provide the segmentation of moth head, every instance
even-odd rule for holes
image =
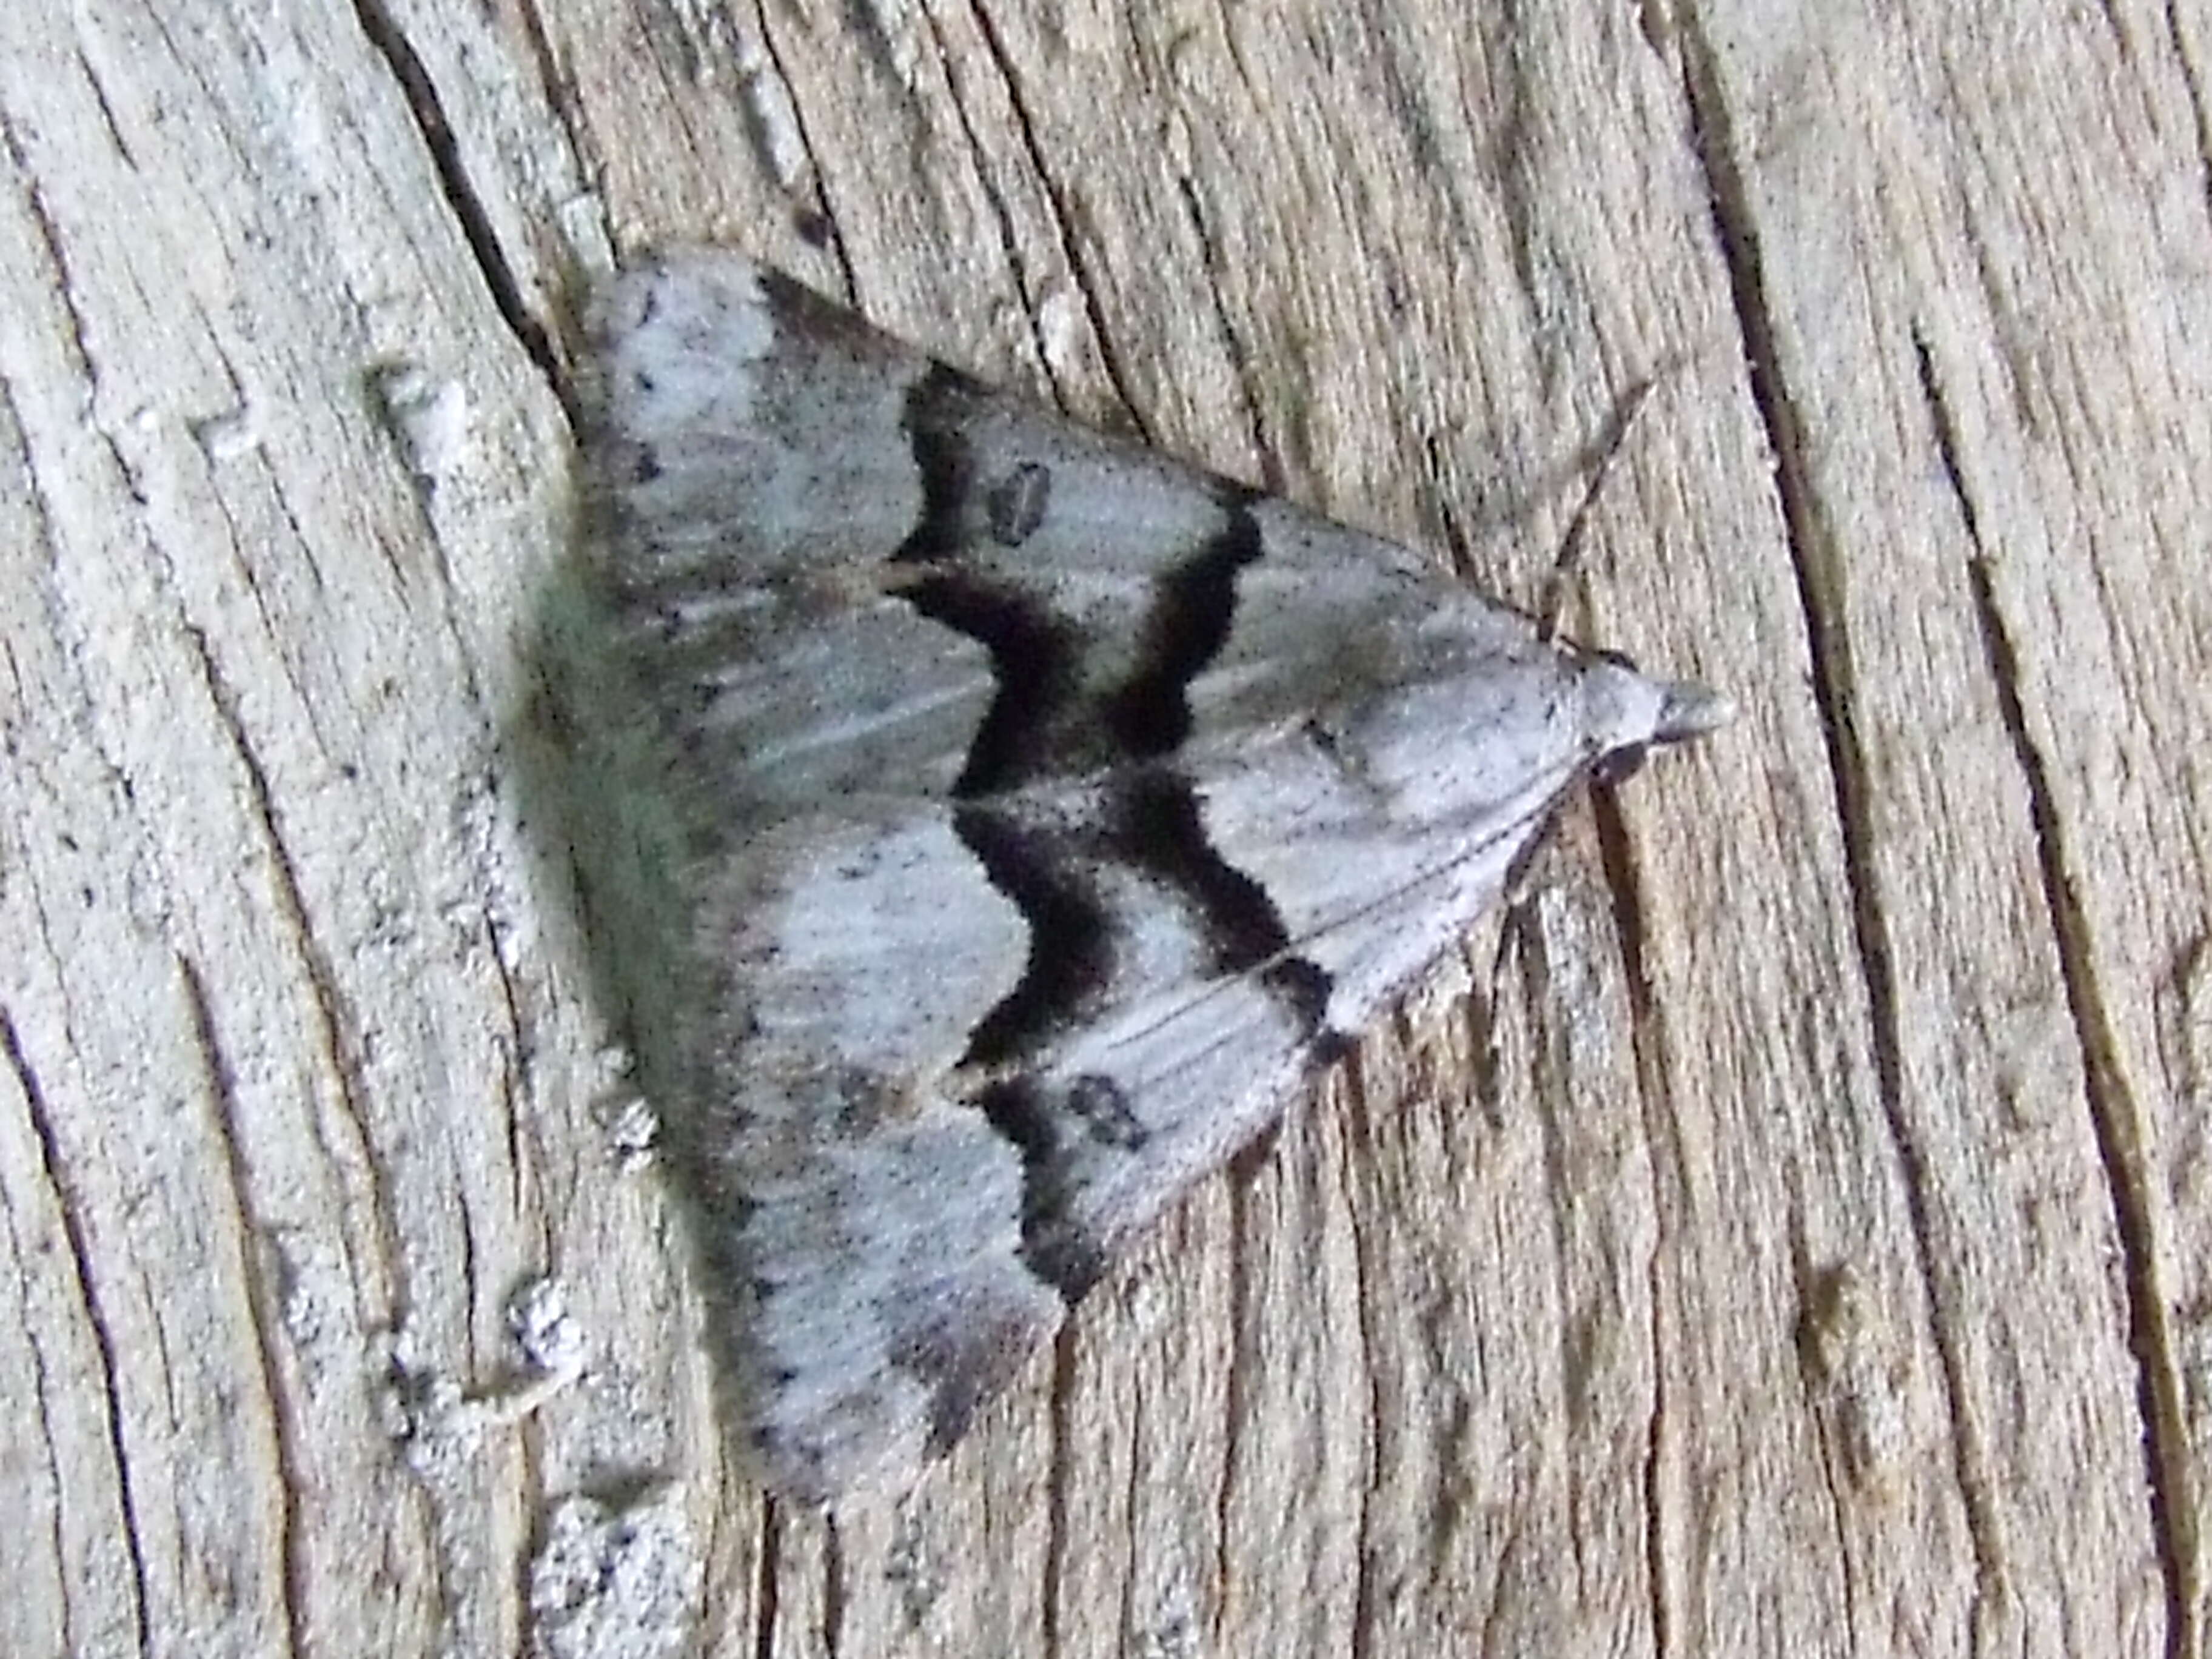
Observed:
[[[1733,705],[1726,696],[1691,683],[1656,681],[1644,677],[1625,658],[1613,652],[1589,657],[1585,672],[1591,703],[1590,734],[1595,750],[1589,768],[1594,779],[1608,786],[1622,782],[1638,770],[1652,749],[1686,741],[1716,729],[1733,718]]]
[[[1594,780],[1608,787],[1621,783],[1638,771],[1654,747],[1668,746],[1705,734],[1733,719],[1733,704],[1724,696],[1688,682],[1661,683],[1656,689],[1664,694],[1649,736],[1631,739],[1598,754],[1590,769]]]
[[[1617,658],[1545,648],[1541,672],[1523,654],[1478,656],[1397,684],[1382,685],[1317,714],[1305,726],[1308,738],[1398,822],[1515,822],[1539,814],[1559,793],[1583,776],[1625,775],[1648,748],[1696,737],[1723,722],[1731,712],[1727,700],[1695,685],[1653,681]]]

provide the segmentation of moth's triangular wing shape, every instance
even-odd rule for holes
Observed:
[[[789,1495],[824,1498],[950,1444],[1116,1250],[1189,1183],[1277,1118],[1311,1068],[1464,931],[1566,790],[1609,754],[1692,735],[1721,718],[1717,700],[1543,640],[1529,619],[1447,582],[1411,553],[994,393],[732,254],[669,255],[621,277],[597,307],[586,441],[607,584],[672,767],[667,789],[686,841],[676,878],[692,921],[669,1053],[646,1056],[681,1132],[740,1413],[769,1483]]]

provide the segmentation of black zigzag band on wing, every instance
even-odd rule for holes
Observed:
[[[1134,768],[1108,783],[1095,808],[1079,821],[1042,823],[1023,816],[1019,801],[966,803],[956,809],[953,826],[994,886],[1021,910],[1030,929],[1030,956],[1020,983],[975,1028],[963,1063],[992,1067],[1020,1061],[1095,1017],[1113,988],[1118,943],[1141,925],[1141,919],[1120,917],[1098,873],[1109,866],[1134,872],[1205,945],[1213,975],[1254,975],[1291,1013],[1303,1036],[1322,1034],[1332,981],[1326,970],[1295,954],[1280,916],[1261,885],[1221,857],[1205,836],[1198,800],[1188,780],[1169,768]]]
[[[1079,872],[1091,859],[1133,866],[1195,916],[1221,974],[1259,971],[1310,1032],[1319,1030],[1330,986],[1319,967],[1290,956],[1288,935],[1265,889],[1221,859],[1206,840],[1195,794],[1174,770],[1141,764],[1170,755],[1190,734],[1189,683],[1219,652],[1234,623],[1238,574],[1264,552],[1249,492],[1224,483],[1216,488],[1221,526],[1182,559],[1164,562],[1148,597],[1131,671],[1107,689],[1084,686],[1082,631],[1056,618],[1015,580],[968,565],[964,556],[984,538],[1003,547],[1027,538],[1048,509],[1050,477],[1043,461],[1024,457],[987,478],[967,434],[983,392],[969,377],[939,365],[909,390],[904,419],[922,495],[921,514],[894,560],[930,570],[904,591],[917,611],[979,641],[991,654],[997,690],[955,786],[960,832],[999,888],[1022,908],[1031,927],[1032,957],[1022,984],[976,1030],[970,1058],[1010,1059],[1079,1018],[1109,971],[1113,922]],[[1030,783],[1051,776],[1110,779],[1097,823],[1060,825],[1048,836],[986,804]],[[1014,479],[1035,508],[1010,516],[1001,498]]]
[[[1070,1120],[1067,1113],[1056,1109],[1037,1081],[1024,1078],[992,1085],[983,1091],[979,1103],[994,1127],[1018,1150],[1024,1169],[1021,1257],[1029,1270],[1072,1304],[1099,1279],[1108,1263],[1104,1253],[1074,1218],[1072,1205],[1079,1187],[1071,1178],[1062,1139]]]
[[[1228,639],[1234,620],[1238,573],[1262,556],[1262,538],[1246,498],[1240,495],[1225,500],[1226,522],[1193,556],[1169,567],[1157,583],[1143,628],[1136,672],[1103,701],[1103,723],[1130,758],[1148,759],[1170,754],[1189,737],[1192,719],[1188,694],[1191,680],[1211,662]]]
[[[908,394],[905,422],[922,495],[921,514],[893,561],[930,571],[904,591],[919,612],[978,640],[991,652],[999,690],[955,790],[964,799],[1012,789],[1045,774],[1070,775],[1172,753],[1191,730],[1188,683],[1218,652],[1233,623],[1237,574],[1264,551],[1249,492],[1224,483],[1216,489],[1224,524],[1185,558],[1164,565],[1139,628],[1134,671],[1109,690],[1084,687],[1082,632],[1051,616],[1018,584],[966,562],[970,549],[1015,548],[1036,532],[1048,509],[1051,475],[1043,462],[1026,458],[984,475],[966,434],[981,392],[966,377],[940,365],[924,376]]]
[[[990,653],[997,690],[952,792],[963,801],[1000,795],[1065,765],[1069,758],[1058,737],[1080,714],[1079,684],[1080,634],[1044,614],[1018,591],[955,571],[929,577],[908,589],[904,597],[919,613],[982,643]]]
[[[1020,981],[972,1030],[963,1065],[991,1067],[1018,1061],[1086,1018],[1112,978],[1115,939],[1122,926],[1110,912],[1092,874],[1093,860],[1080,854],[1064,838],[1025,825],[1008,813],[981,806],[962,806],[955,810],[954,828],[995,888],[1022,911],[1030,936],[1028,959]]]
[[[1116,782],[1097,817],[1074,828],[1031,829],[988,806],[960,808],[955,825],[998,888],[1022,909],[1030,928],[1030,953],[1021,983],[976,1028],[962,1063],[989,1069],[1015,1064],[1085,1021],[1112,995],[1115,947],[1146,920],[1118,918],[1098,872],[1103,865],[1139,871],[1163,903],[1172,905],[1208,946],[1215,974],[1251,973],[1293,1017],[1317,1060],[1334,1056],[1337,1037],[1325,1024],[1332,979],[1318,964],[1291,954],[1281,921],[1260,884],[1222,859],[1203,836],[1196,797],[1187,780],[1164,768],[1146,768]],[[1032,1073],[988,1085],[976,1101],[996,1129],[1018,1149],[1024,1168],[1021,1257],[1032,1273],[1072,1303],[1097,1279],[1107,1258],[1074,1207],[1084,1188],[1083,1155],[1101,1146],[1136,1154],[1150,1138],[1139,1110],[1112,1077],[1097,1074],[1049,1080]]]
[[[1213,954],[1215,971],[1225,975],[1254,972],[1290,1007],[1305,1036],[1317,1034],[1325,1021],[1332,977],[1316,963],[1291,954],[1291,941],[1277,908],[1261,884],[1222,858],[1205,834],[1198,799],[1188,779],[1168,769],[1149,767],[1115,790],[1108,844],[1121,858],[1177,893],[1198,919]]]

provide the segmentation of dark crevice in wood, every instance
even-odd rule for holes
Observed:
[[[805,162],[805,176],[812,202],[794,209],[793,230],[810,246],[825,248],[837,264],[843,295],[848,301],[858,297],[856,276],[835,207],[828,201],[827,174],[783,53],[769,25],[767,6],[759,4],[753,12],[762,48],[775,81],[784,95]],[[764,129],[751,136],[761,154],[771,154],[773,146]],[[751,98],[746,100],[749,127],[759,119]],[[767,177],[781,177],[781,170],[771,161],[765,170]],[[860,15],[857,9],[848,16]]]
[[[753,1659],[774,1659],[777,1648],[775,1638],[779,1604],[781,1547],[784,1534],[781,1505],[771,1497],[763,1500],[751,1613]]]
[[[152,1651],[147,1614],[152,1601],[143,1549],[144,1536],[132,1476],[123,1402],[121,1346],[96,1289],[92,1267],[96,1257],[87,1219],[88,1206],[78,1188],[58,1135],[43,1085],[30,1062],[11,1018],[0,1009],[0,1051],[24,1099],[28,1126],[39,1145],[42,1179],[52,1194],[67,1250],[69,1274],[76,1288],[84,1325],[98,1355],[103,1423],[119,1510],[121,1543],[131,1568],[130,1611],[136,1652]]]
[[[282,825],[273,787],[239,709],[237,696],[223,675],[203,630],[188,623],[182,631],[198,668],[206,695],[240,769],[270,864],[271,891],[312,992],[313,1027],[335,1085],[337,1121],[346,1131],[348,1144],[340,1148],[323,1147],[330,1160],[357,1171],[368,1188],[370,1208],[376,1222],[375,1258],[391,1275],[391,1289],[385,1309],[393,1329],[404,1328],[412,1295],[406,1276],[409,1253],[402,1248],[396,1205],[369,1130],[368,1086],[363,1079],[356,1018],[341,987],[344,981],[313,923],[305,890]]]
[[[1257,392],[1252,356],[1241,330],[1230,313],[1224,286],[1225,262],[1213,240],[1194,181],[1187,174],[1179,174],[1175,181],[1187,217],[1198,242],[1208,278],[1207,292],[1218,331],[1229,356],[1242,401],[1250,441],[1260,464],[1261,486],[1269,495],[1281,495],[1285,489],[1286,476],[1278,446],[1268,433]]]
[[[1097,344],[1100,362],[1131,429],[1149,446],[1153,438],[1106,327],[1096,279],[1089,266],[1077,229],[1084,221],[1079,207],[1069,198],[1068,187],[1050,166],[1039,135],[1039,125],[994,18],[981,0],[973,0],[972,11],[984,49],[1000,72],[1024,150],[1052,208],[1054,233],[1083,304],[1092,338]],[[1058,374],[1039,337],[1041,360],[1059,398]]]
[[[527,308],[487,210],[470,178],[431,76],[399,24],[372,0],[356,0],[356,13],[366,37],[391,68],[402,89],[425,143],[443,198],[455,216],[494,303],[508,328],[558,395],[567,385],[556,354],[544,327]],[[578,411],[568,410],[573,424]]]
[[[2200,179],[2200,191],[2208,212],[2212,212],[2212,118],[2209,118],[2199,61],[2191,49],[2189,37],[2174,0],[2168,0],[2165,13],[2172,63],[2177,66],[2187,91],[2188,101],[2195,131],[2197,166]]]
[[[1872,780],[1853,717],[1856,676],[1844,613],[1840,550],[1813,483],[1803,418],[1784,378],[1750,196],[1738,169],[1732,120],[1714,52],[1694,9],[1680,17],[1684,87],[1695,149],[1708,185],[1713,233],[1729,280],[1752,398],[1768,439],[1780,512],[1799,592],[1810,684],[1820,715],[1842,842],[1859,969],[1867,998],[1869,1036],[1889,1141],[1899,1164],[1917,1273],[1928,1289],[1930,1314],[1928,1340],[1938,1358],[1948,1419],[1954,1478],[1963,1502],[1976,1565],[1978,1600],[1990,1610],[2010,1605],[1996,1508],[1970,1399],[1951,1265],[1934,1238],[1930,1178],[1904,1105],[1902,1016],[1879,875]]]
[[[1011,273],[1026,323],[1031,348],[1054,407],[1066,412],[1042,328],[1040,301],[1023,249],[1013,211],[989,172],[988,154],[951,68],[959,56],[947,46],[935,15],[925,8],[921,15],[936,47],[946,76],[947,99],[973,162],[976,184],[987,205],[1001,257]],[[1012,66],[996,52],[997,42],[983,32],[991,60],[1012,88]],[[1034,147],[1035,135],[1025,127],[1017,105],[1017,121],[1032,162],[1042,170]]]
[[[1062,1654],[1061,1598],[1067,1592],[1069,1565],[1073,1549],[1071,1508],[1081,1459],[1076,1437],[1079,1413],[1077,1384],[1081,1341],[1072,1316],[1061,1319],[1054,1340],[1049,1414],[1052,1441],[1049,1476],[1045,1494],[1047,1524],[1041,1597],[1041,1644],[1045,1656]]]
[[[231,1068],[223,1057],[204,977],[192,960],[180,953],[175,957],[211,1102],[240,1238],[237,1263],[255,1353],[258,1361],[260,1389],[276,1463],[276,1554],[282,1565],[283,1610],[292,1652],[306,1654],[316,1646],[309,1624],[315,1581],[302,1552],[301,1502],[312,1484],[303,1474],[314,1460],[301,1457],[295,1438],[278,1334],[283,1316],[259,1258],[257,1244],[270,1232],[254,1210],[244,1139],[236,1119],[236,1092]]]
[[[1928,347],[1915,335],[1919,374],[1942,460],[1974,550],[1966,568],[1988,666],[2004,728],[2026,790],[2045,906],[2081,1058],[2087,1114],[2112,1208],[2127,1310],[2127,1339],[2136,1365],[2136,1407],[2141,1419],[2150,1522],[2166,1597],[2166,1653],[2176,1656],[2199,1651],[2193,1613],[2203,1593],[2191,1565],[2197,1559],[2190,1431],[2157,1265],[2157,1227],[2146,1184],[2141,1110],[2128,1084],[2096,969],[2096,957],[2046,763],[2029,732],[2021,691],[2021,666],[1996,599],[1972,495],[1966,484],[1955,430]]]
[[[822,1627],[821,1633],[822,1650],[829,1659],[839,1659],[845,1651],[845,1628],[848,1596],[848,1565],[842,1539],[833,1513],[824,1518]]]
[[[1669,1600],[1671,1587],[1667,1555],[1668,1492],[1665,1472],[1668,1396],[1667,1353],[1661,1309],[1664,1291],[1659,1254],[1655,1251],[1646,1275],[1646,1293],[1650,1312],[1650,1359],[1653,1389],[1642,1472],[1646,1590],[1652,1626],[1650,1651],[1662,1656],[1678,1651],[1672,1637],[1676,1620]]]

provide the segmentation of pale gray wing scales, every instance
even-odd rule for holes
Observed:
[[[1018,1152],[948,1085],[975,1028],[1018,984],[1026,945],[1022,915],[987,882],[940,806],[878,803],[874,812],[792,820],[765,831],[695,875],[699,977],[684,1022],[693,1182],[709,1199],[703,1240],[736,1411],[765,1477],[786,1493],[823,1498],[946,1449],[1062,1315],[1060,1299],[1022,1263],[1024,1172]]]
[[[1434,958],[1489,900],[1559,796],[1607,751],[1702,730],[1713,706],[1540,639],[1529,619],[1444,582],[1411,553],[987,390],[735,255],[672,254],[624,276],[597,308],[584,434],[605,586],[677,775],[671,789],[693,859],[678,877],[696,924],[672,1067],[738,1406],[770,1484],[793,1495],[827,1497],[948,1444],[1137,1228],[1279,1116],[1301,1077]]]
[[[1174,748],[1186,734],[1178,704],[1194,672],[1210,662],[1219,720],[1265,725],[1333,692],[1393,684],[1402,669],[1401,640],[1450,588],[1407,551],[992,391],[883,336],[784,279],[723,255],[684,254],[628,276],[595,313],[594,496],[619,557],[610,574],[622,612],[644,643],[673,735],[698,766],[761,794],[763,809],[861,788],[945,795],[992,702],[993,686],[1017,675],[1032,707],[1018,775],[1073,774]],[[1524,617],[1472,599],[1498,640],[1539,650]]]
[[[1307,732],[1278,735],[1200,773],[1208,855],[1244,884],[1245,897],[1209,915],[1194,884],[1126,866],[1118,881],[1094,876],[1090,886],[1105,933],[1121,946],[1085,999],[1036,1010],[1026,1042],[1008,1046],[1017,1069],[983,1096],[988,1114],[1022,1147],[1028,1169],[1023,1241],[1028,1263],[1073,1297],[1179,1194],[1277,1121],[1300,1082],[1462,935],[1545,821],[1539,809],[1581,763],[1578,747],[1564,765],[1524,781],[1521,810],[1506,820],[1480,812],[1431,823],[1394,817],[1369,781],[1347,775],[1340,756]]]
[[[1503,664],[1480,616],[1464,648],[1424,678],[1322,703],[1302,721],[1272,732],[1200,728],[1168,772],[1157,770],[1078,789],[1042,784],[1019,804],[1036,836],[1074,822],[1094,827],[1087,838],[1059,830],[1058,868],[1118,857],[1124,879],[1090,878],[1098,934],[1127,941],[1173,928],[1182,949],[1115,963],[1086,1005],[1031,1009],[1026,1038],[1009,1046],[1023,1069],[992,1097],[991,1115],[1023,1147],[1030,1170],[1024,1235],[1030,1263],[1071,1294],[1193,1181],[1276,1120],[1302,1075],[1364,1025],[1466,932],[1547,821],[1559,797],[1603,756],[1660,737],[1679,707],[1667,690],[1611,661],[1546,650],[1528,662],[1510,650]],[[1116,823],[1133,797],[1171,800],[1182,789],[1188,818],[1155,810],[1149,836],[1121,843],[1096,828]]]

